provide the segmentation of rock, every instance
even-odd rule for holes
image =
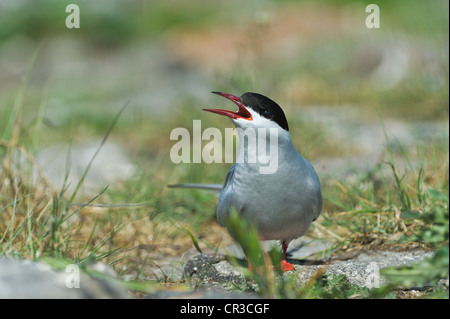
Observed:
[[[225,260],[223,255],[215,255],[213,256],[205,254],[201,254],[195,256],[188,261],[184,269],[184,278],[189,279],[194,286],[199,286],[217,291],[227,291],[246,284],[246,279],[242,273],[235,267]]]
[[[433,253],[419,250],[417,251],[387,251],[365,252],[358,254],[347,260],[341,260],[335,259],[328,262],[314,261],[304,261],[292,260],[295,268],[294,273],[299,284],[303,285],[313,278],[320,269],[331,276],[344,275],[349,282],[360,287],[366,287],[370,288],[377,287],[387,283],[384,279],[380,277],[379,271],[384,268],[415,264],[426,258],[431,257]],[[194,257],[186,263],[185,272],[185,276],[197,282],[201,281],[204,286],[211,289],[226,291],[230,289],[230,282],[234,287],[244,285],[246,281],[245,277],[240,271],[221,256],[220,257],[203,254]],[[293,274],[289,272],[284,274],[287,275]]]
[[[226,260],[223,255],[214,255],[200,254],[189,260],[184,268],[184,278],[190,281],[192,287],[204,289],[216,292],[225,292],[233,290],[244,290],[247,286],[247,278],[235,267]],[[249,299],[256,296],[253,294],[247,294]]]
[[[447,277],[446,279],[442,279],[438,281],[438,285],[439,285],[443,288],[448,290],[449,288],[449,278]]]
[[[67,182],[68,186],[67,193],[71,194],[74,190],[97,150],[101,144],[101,139],[96,140],[90,140],[78,143],[72,145],[70,149],[68,145],[55,145],[40,151],[36,156],[36,160],[43,169],[53,186],[57,189],[61,189],[68,169],[69,173]],[[134,169],[132,164],[120,146],[115,143],[110,141],[106,141],[95,158],[85,179],[80,188],[79,194],[94,196],[108,185],[114,185],[132,176]],[[67,168],[67,158],[69,154],[69,168]]]
[[[82,299],[127,298],[129,297],[125,289],[112,280],[100,279],[90,277],[81,272],[79,274],[79,288],[77,288],[77,268],[66,268],[66,271],[58,271],[53,269],[48,265],[41,262],[37,262],[26,260],[0,259],[0,299]]]

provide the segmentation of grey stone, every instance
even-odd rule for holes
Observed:
[[[14,260],[5,258],[0,260],[0,298],[5,299],[82,299],[92,298],[94,299],[115,298],[128,298],[129,296],[124,288],[115,282],[113,278],[109,279],[99,279],[87,276],[80,271],[79,284],[79,288],[77,288],[73,280],[74,271],[54,270],[48,265],[41,262],[35,262],[27,260]]]
[[[351,283],[360,287],[366,287],[371,288],[381,286],[387,283],[380,275],[379,271],[384,268],[392,267],[396,267],[418,263],[426,258],[431,257],[433,253],[419,250],[415,251],[386,251],[364,252],[354,256],[350,259],[346,260],[333,259],[326,263],[324,261],[292,260],[295,269],[293,273],[295,275],[299,285],[303,285],[316,276],[317,272],[321,270],[326,274],[333,276],[342,275]],[[185,276],[199,280],[206,284],[207,289],[213,287],[215,291],[220,290],[222,284],[222,290],[227,290],[231,281],[236,285],[244,285],[246,282],[244,275],[234,266],[222,257],[220,258],[202,254],[194,257],[186,263],[185,272]],[[293,274],[290,272],[284,274],[287,276]],[[323,247],[328,247],[322,243]]]
[[[246,283],[246,278],[238,269],[225,260],[223,255],[215,255],[213,256],[205,254],[201,254],[194,257],[188,261],[184,269],[184,278],[190,280],[192,285],[195,287],[202,287],[210,289],[214,291],[225,291],[232,290],[236,288],[244,286]]]
[[[69,145],[55,145],[40,151],[36,156],[36,160],[43,169],[46,175],[54,187],[58,190],[62,188],[64,179],[68,169],[69,173],[67,182],[68,186],[67,193],[71,194],[74,190],[91,160],[101,144],[101,139],[95,139],[82,142],[72,145],[69,150]],[[79,194],[91,195],[95,195],[107,186],[117,183],[131,177],[134,172],[134,167],[122,149],[115,143],[111,141],[106,141],[95,158],[80,188]],[[70,167],[67,167],[67,157],[69,157],[69,163]]]

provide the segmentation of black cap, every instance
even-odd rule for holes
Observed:
[[[262,116],[275,122],[286,131],[289,131],[288,124],[284,113],[280,106],[277,103],[265,96],[257,93],[248,92],[241,95],[241,102],[246,106],[257,112]]]

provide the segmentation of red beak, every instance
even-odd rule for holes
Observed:
[[[225,93],[219,92],[212,92],[212,93],[220,95],[230,100],[236,104],[239,108],[240,109],[236,112],[232,112],[227,110],[217,109],[204,109],[202,110],[222,115],[224,115],[232,119],[236,119],[241,118],[247,120],[252,120],[252,115],[242,103],[240,97]]]

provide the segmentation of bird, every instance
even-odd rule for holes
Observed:
[[[287,248],[291,241],[304,235],[313,221],[317,219],[321,213],[323,200],[320,180],[311,163],[301,156],[295,148],[290,135],[288,123],[285,114],[280,106],[275,102],[262,94],[249,92],[245,93],[240,96],[214,91],[213,93],[228,99],[238,106],[238,110],[234,112],[222,109],[202,109],[206,111],[228,117],[236,127],[239,139],[239,145],[235,163],[227,173],[223,186],[214,184],[209,189],[221,189],[216,212],[217,220],[220,226],[225,227],[233,238],[232,231],[227,224],[227,220],[234,208],[240,218],[247,219],[256,227],[261,240],[277,240],[281,242],[282,253],[281,268],[283,272],[294,270],[294,266],[287,261]],[[268,152],[273,146],[277,162],[276,169],[265,173],[263,168],[268,166]],[[253,130],[256,142],[252,144],[249,138],[248,130]],[[207,188],[206,184],[199,184],[197,188]],[[260,144],[262,149],[255,150]],[[276,141],[271,140],[275,135]],[[268,132],[274,132],[273,136]],[[247,138],[247,143],[243,140]]]

